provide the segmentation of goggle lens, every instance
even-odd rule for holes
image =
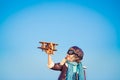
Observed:
[[[78,54],[77,54],[72,50],[68,50],[67,54],[72,55],[74,54],[78,56],[79,58]]]
[[[70,50],[66,53],[70,55],[75,54],[73,50]]]

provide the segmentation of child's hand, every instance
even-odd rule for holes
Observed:
[[[66,57],[60,62],[60,65],[64,65],[67,60]]]

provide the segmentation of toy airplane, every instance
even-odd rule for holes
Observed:
[[[56,51],[58,50],[54,48],[58,45],[58,44],[50,42],[38,42],[43,45],[40,46],[42,47],[37,47],[43,50],[41,51],[44,51],[48,54],[53,54],[55,50]]]

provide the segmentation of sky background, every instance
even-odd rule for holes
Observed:
[[[86,72],[87,80],[120,80],[120,23],[120,0],[0,0],[0,80],[57,80],[60,72],[51,70],[47,68],[47,54],[36,47],[40,47],[39,41],[54,42],[58,44],[57,49],[58,50],[52,57],[54,62],[60,62],[66,55],[67,50],[72,46],[76,45],[80,47],[85,53],[83,61],[83,65],[87,66]]]

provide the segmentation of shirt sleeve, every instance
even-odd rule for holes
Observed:
[[[51,62],[51,64],[47,65],[49,69],[50,68],[51,68],[55,65],[54,62]]]
[[[53,67],[50,69],[54,70],[61,71],[63,66],[64,65],[60,65],[60,63],[55,63]]]

